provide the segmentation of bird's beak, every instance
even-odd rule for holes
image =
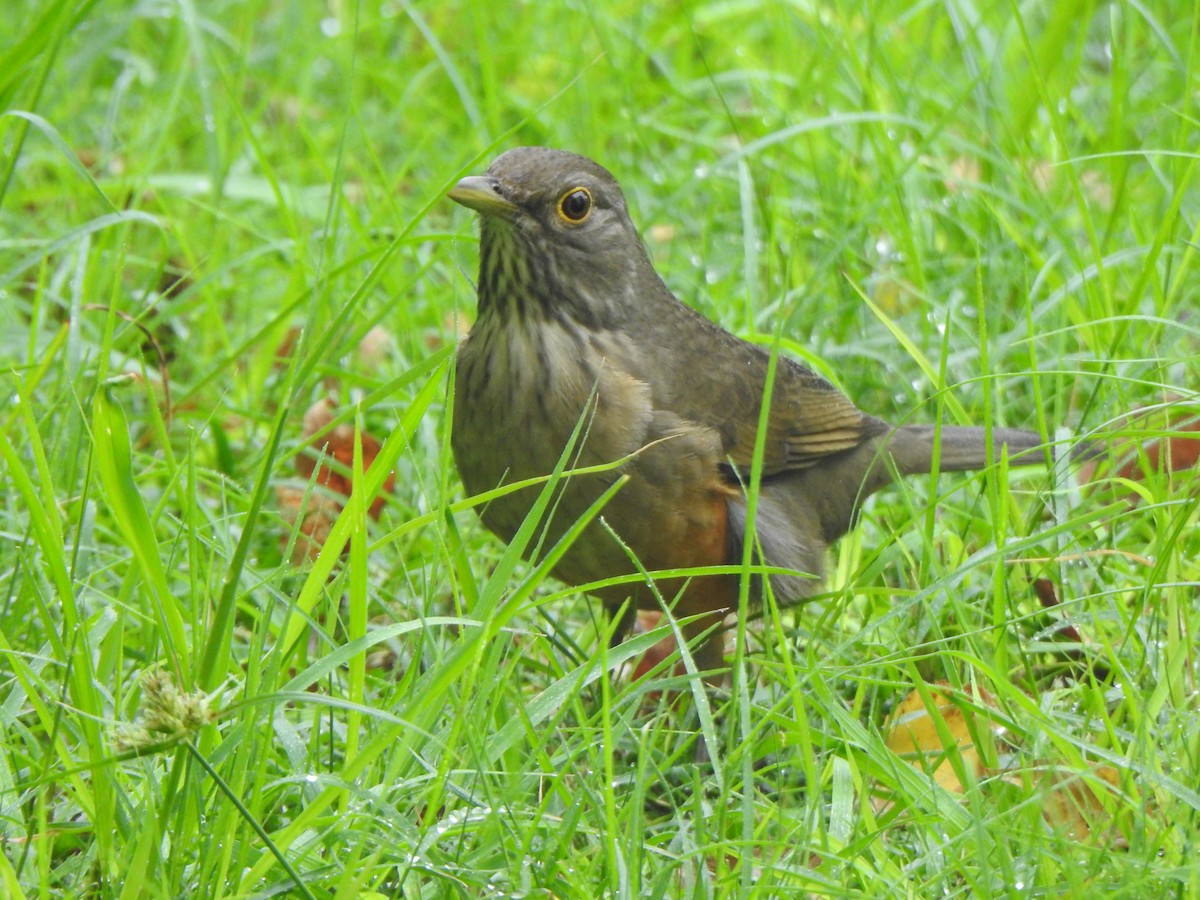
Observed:
[[[447,196],[453,201],[483,214],[505,219],[511,219],[517,210],[517,206],[499,193],[499,183],[496,179],[486,176],[469,176],[460,180],[454,188],[449,191]]]

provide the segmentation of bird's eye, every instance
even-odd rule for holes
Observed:
[[[562,217],[572,223],[578,224],[587,218],[592,208],[592,198],[590,192],[584,187],[575,187],[568,191],[558,201],[558,211]]]

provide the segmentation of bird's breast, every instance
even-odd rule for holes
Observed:
[[[480,494],[507,483],[550,475],[578,430],[568,467],[616,461],[642,447],[651,410],[648,387],[617,368],[608,357],[603,340],[572,325],[542,321],[536,323],[501,321],[483,316],[462,345],[457,360],[452,445],[461,477],[469,494]],[[495,499],[484,515],[486,524],[504,537],[515,533],[537,494],[530,489]],[[605,487],[603,478],[571,479],[565,492],[582,504]]]

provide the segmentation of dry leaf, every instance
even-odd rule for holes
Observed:
[[[961,793],[964,788],[944,745],[935,720],[930,714],[920,693],[914,689],[890,716],[886,743],[889,749],[905,758],[918,770],[928,771],[930,765],[937,762],[932,776],[940,786],[953,793]],[[964,766],[976,779],[983,774],[984,768],[972,736],[972,722],[977,732],[982,727],[989,727],[998,738],[1003,731],[996,723],[980,722],[977,712],[952,701],[945,690],[945,683],[941,682],[929,691],[962,759]],[[988,706],[992,705],[992,697],[985,692],[979,690],[978,703]]]
[[[1040,791],[1043,818],[1050,827],[1082,841],[1098,831],[1097,824],[1109,824],[1109,816],[1094,787],[1103,784],[1102,790],[1116,793],[1119,788],[1119,772],[1111,766],[1096,766],[1082,773],[1052,763],[1041,767],[1035,785]],[[954,793],[963,793],[964,787],[947,753],[935,723],[919,692],[914,690],[892,714],[886,740],[887,746],[919,770],[926,771],[936,762],[932,777],[942,788]],[[978,735],[986,727],[998,742],[1011,749],[1010,733],[996,722],[987,718],[987,710],[994,707],[994,699],[985,691],[977,689],[976,708],[951,699],[946,682],[930,686],[929,694],[934,700],[966,768],[975,780],[983,776],[999,776],[1004,782],[1021,787],[1028,786],[1028,775],[1020,771],[985,769],[973,741],[971,724]],[[881,809],[887,803],[885,799],[877,804]],[[1115,845],[1121,838],[1112,838]]]
[[[1047,609],[1052,609],[1060,604],[1056,589],[1053,582],[1044,578],[1038,578],[1033,581],[1034,592],[1042,606]],[[1066,623],[1059,628],[1059,633],[1068,639],[1083,644],[1083,639],[1080,633],[1073,625]]]
[[[1145,442],[1138,448],[1125,452],[1119,456],[1120,462],[1112,473],[1113,478],[1139,482],[1156,473],[1169,474],[1194,468],[1200,460],[1200,436],[1189,436],[1200,432],[1200,417],[1182,417],[1163,412],[1161,408],[1134,411],[1128,418],[1131,424],[1144,422],[1148,428],[1172,432]],[[1093,459],[1081,466],[1079,477],[1081,483],[1092,483],[1101,467]],[[1164,415],[1167,421],[1161,425],[1150,421],[1155,415]],[[1129,496],[1130,503],[1137,503],[1137,494]]]
[[[1048,192],[1056,180],[1055,165],[1048,161],[1043,160],[1032,163],[1029,174],[1036,188],[1044,193]]]
[[[382,326],[377,325],[368,331],[360,341],[357,350],[358,361],[365,368],[369,370],[377,370],[383,366],[394,351],[395,342],[389,331]]]
[[[292,326],[288,330],[283,339],[277,347],[275,353],[274,367],[278,369],[285,368],[289,363],[302,332],[300,326]]]
[[[350,471],[353,466],[355,442],[355,427],[344,422],[319,437],[312,437],[327,427],[334,418],[333,403],[326,398],[313,404],[306,412],[304,418],[304,435],[313,439],[309,442],[317,453],[301,453],[296,458],[296,469],[304,479],[312,478],[319,457],[326,457],[315,477],[315,483],[346,497],[351,495],[353,487]],[[379,440],[363,431],[360,435],[363,471],[369,473],[382,446]],[[395,479],[394,473],[390,473],[384,483],[381,494],[372,502],[369,512],[372,518],[378,518],[386,502],[385,494],[393,490]],[[330,465],[329,459],[336,462],[338,466]]]
[[[981,182],[982,174],[981,166],[977,159],[967,156],[959,156],[950,162],[948,174],[943,178],[943,183],[947,191],[954,193],[964,190],[969,186],[974,186]]]
[[[1119,772],[1111,766],[1096,766],[1086,774],[1057,768],[1047,772],[1041,786],[1043,791],[1043,816],[1048,825],[1078,840],[1086,839],[1092,835],[1096,824],[1105,826],[1103,830],[1107,834],[1110,816],[1092,785],[1101,785],[1100,790],[1117,794],[1120,790]]]
[[[1111,209],[1113,202],[1113,190],[1111,184],[1103,174],[1094,170],[1086,170],[1080,174],[1080,182],[1086,194],[1092,201],[1106,209]]]
[[[354,459],[355,429],[351,424],[341,424],[326,433],[320,434],[335,418],[332,401],[323,398],[315,403],[305,412],[302,431],[312,447],[296,456],[295,464],[298,475],[317,486],[312,490],[281,486],[275,490],[282,518],[289,528],[281,540],[285,548],[293,532],[298,536],[291,557],[295,564],[314,558],[320,550],[345,502],[339,498],[351,496],[353,488],[351,473]],[[363,471],[369,473],[381,448],[381,442],[363,431],[360,435]],[[367,513],[373,518],[378,518],[394,486],[395,474],[390,472]]]
[[[652,243],[659,244],[664,244],[670,242],[676,237],[677,231],[676,226],[668,224],[656,224],[650,226],[647,232],[647,236]]]
[[[1147,473],[1182,471],[1195,467],[1200,457],[1200,437],[1187,437],[1179,432],[1191,433],[1200,432],[1200,419],[1193,419],[1170,427],[1177,433],[1152,440],[1143,447],[1145,461],[1144,465],[1140,454],[1135,454],[1124,462],[1116,472],[1116,477],[1142,481]]]
[[[343,505],[325,492],[317,490],[312,491],[288,486],[276,486],[276,497],[282,519],[286,527],[281,539],[282,548],[286,549],[295,533],[295,538],[290,559],[293,564],[298,566],[316,558],[324,544]]]

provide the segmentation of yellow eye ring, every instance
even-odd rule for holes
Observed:
[[[588,218],[592,209],[592,197],[589,191],[583,187],[573,187],[562,195],[558,201],[557,208],[560,217],[569,223],[578,225]]]

